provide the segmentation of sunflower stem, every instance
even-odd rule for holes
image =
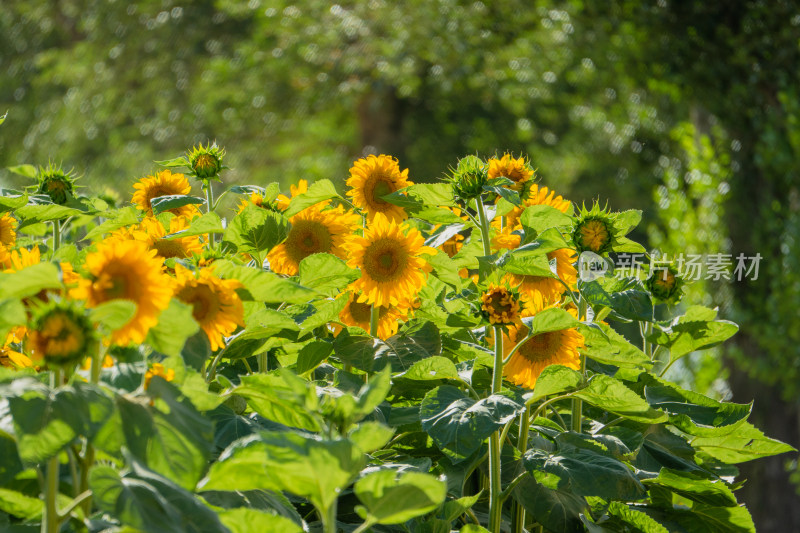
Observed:
[[[581,433],[582,427],[582,400],[577,398],[573,399],[571,422],[572,430],[578,433]],[[585,299],[582,295],[579,295],[578,308],[578,319],[582,321],[586,320],[587,310],[587,303]],[[580,358],[582,382],[586,383],[586,357],[581,352]]]
[[[489,223],[481,196],[476,197],[477,210],[481,227],[481,234],[484,256],[489,256],[491,253]]]
[[[57,510],[57,499],[59,479],[59,466],[58,453],[48,460],[46,469],[45,482],[43,487],[44,507],[41,528],[41,533],[57,533],[59,529],[60,521]],[[62,377],[62,371],[57,368],[50,373],[50,382],[52,389],[61,385]]]
[[[489,458],[490,497],[489,530],[495,532],[499,532],[501,527],[502,515],[501,484],[501,458],[500,435],[499,430],[492,433],[490,437]],[[494,330],[494,337],[495,351],[492,386],[492,394],[500,393],[502,386],[503,354],[503,339],[501,326],[495,325]]]
[[[522,454],[526,453],[529,434],[530,418],[530,407],[527,405],[520,418],[520,422],[517,445],[518,451]],[[512,533],[523,533],[523,529],[525,521],[525,509],[518,502],[514,501],[512,508],[512,522],[511,529]]]
[[[324,513],[322,512],[319,513],[322,522],[323,528],[323,533],[336,533],[337,531],[336,523],[337,511],[337,500],[334,500],[328,509]]]
[[[212,185],[210,181],[206,181],[204,184],[204,187],[206,194],[207,212],[209,213],[214,211],[215,206],[214,206]],[[208,235],[209,243],[213,248],[215,244],[215,233],[209,233]],[[263,268],[263,261],[262,266]]]
[[[56,251],[60,248],[61,241],[60,222],[59,220],[53,220],[53,238],[52,255],[54,256]]]
[[[372,302],[370,310],[370,335],[373,337],[377,337],[378,330],[379,312],[379,306]]]

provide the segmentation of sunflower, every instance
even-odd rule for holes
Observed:
[[[646,281],[645,284],[655,298],[660,301],[674,304],[680,299],[684,282],[678,271],[675,267],[669,265],[654,268],[650,276]]]
[[[424,254],[433,255],[438,251],[424,245],[424,239],[419,231],[406,225],[392,222],[382,213],[376,213],[373,220],[364,232],[364,237],[355,235],[350,238],[347,245],[349,254],[348,265],[361,269],[361,277],[350,285],[354,290],[362,293],[358,298],[359,302],[384,306],[402,305],[412,300],[427,281],[427,274],[432,268],[420,255]]]
[[[529,163],[523,158],[514,159],[511,154],[505,153],[500,159],[494,158],[489,159],[488,179],[493,179],[505,177],[515,182],[510,188],[518,191],[522,191],[524,184],[531,179],[534,174],[534,170],[530,167]]]
[[[282,208],[279,206],[278,202],[274,201],[271,202],[266,200],[261,193],[254,192],[249,195],[249,197],[241,201],[236,212],[241,213],[247,205],[251,204],[264,209],[268,209],[272,211],[281,211],[288,207],[288,198],[287,201],[286,207]]]
[[[533,389],[540,374],[546,367],[555,364],[559,364],[576,370],[580,370],[580,360],[579,349],[583,346],[584,337],[574,328],[541,333],[525,341],[504,367],[503,374],[510,382],[529,389]],[[529,329],[525,326],[519,323],[514,326],[510,327],[508,332],[504,334],[504,342],[503,346],[506,358],[516,344],[526,338]]]
[[[46,362],[50,366],[67,366],[82,360],[96,342],[94,329],[82,309],[73,304],[56,303],[37,313],[32,326],[29,330],[27,344],[33,360]]]
[[[611,243],[611,228],[607,221],[602,218],[588,218],[580,222],[576,227],[574,234],[574,239],[576,244],[582,250],[588,250],[597,253],[601,253],[607,250]]]
[[[565,289],[561,281],[571,288],[575,287],[577,280],[577,271],[574,265],[576,258],[574,250],[563,248],[546,253],[548,261],[556,260],[556,272],[561,280],[544,276],[526,275],[511,273],[506,274],[507,283],[511,286],[517,287],[520,292],[522,299],[528,307],[540,308],[556,302],[560,299]]]
[[[390,221],[399,222],[407,218],[407,214],[403,208],[390,203],[382,199],[382,197],[413,184],[408,179],[408,168],[401,172],[398,161],[390,156],[384,155],[377,156],[371,155],[366,158],[358,159],[350,169],[350,176],[345,183],[352,188],[346,194],[352,198],[353,204],[366,212],[369,221],[378,213],[385,215]]]
[[[4,272],[16,272],[22,270],[23,268],[35,265],[41,263],[41,256],[39,246],[35,246],[29,249],[20,248],[11,252],[6,258],[3,265],[5,269]]]
[[[153,377],[158,376],[168,382],[174,381],[175,371],[172,369],[167,369],[160,363],[156,363],[146,371],[144,378],[144,389],[147,390]]]
[[[243,286],[236,280],[223,280],[214,275],[212,268],[205,268],[200,270],[197,275],[180,264],[176,264],[176,284],[175,297],[192,306],[194,318],[205,332],[210,342],[212,351],[225,347],[224,337],[229,336],[236,330],[237,326],[244,326],[243,313],[243,305],[235,290]]]
[[[23,354],[12,349],[7,345],[0,346],[0,366],[13,369],[30,368],[34,368],[34,365],[30,358]]]
[[[348,303],[340,313],[339,318],[345,325],[359,327],[369,332],[370,330],[371,312],[371,305],[364,303],[358,302],[355,294],[350,291],[339,296],[348,299]],[[399,322],[407,319],[407,314],[409,310],[396,306],[378,306],[378,321],[377,334],[378,338],[385,340],[397,333],[399,326]]]
[[[15,229],[17,225],[17,221],[7,213],[0,217],[0,246],[8,248],[13,247],[16,241],[16,236]]]
[[[491,324],[498,324],[502,325],[511,324],[519,318],[520,305],[518,299],[514,293],[506,287],[491,283],[489,287],[481,296],[481,309],[485,317],[489,320]]]
[[[293,183],[290,187],[291,198],[279,193],[276,199],[277,206],[282,211],[288,209],[291,199],[307,192],[308,188],[308,183],[305,179],[300,179],[296,187]],[[322,204],[327,205],[327,201]]]
[[[76,286],[81,278],[80,275],[75,272],[70,262],[61,262],[59,264],[61,271],[61,276],[63,284],[68,287],[72,287]]]
[[[90,279],[81,279],[77,288],[70,293],[73,298],[87,300],[87,307],[94,307],[105,302],[117,299],[127,299],[137,304],[136,312],[133,318],[126,324],[112,333],[111,341],[119,345],[143,342],[150,328],[157,324],[160,312],[168,306],[172,296],[170,280],[162,272],[162,260],[156,256],[156,251],[147,248],[146,243],[136,240],[108,239],[97,244],[97,252],[88,254],[85,260],[85,267],[90,275]]]
[[[132,203],[136,204],[138,208],[146,212],[148,216],[153,216],[151,201],[156,197],[171,195],[187,195],[191,190],[191,185],[188,180],[183,174],[173,173],[167,169],[139,180],[134,186],[135,191],[132,198]],[[200,212],[195,205],[191,204],[168,210],[178,216],[184,216],[190,219]]]
[[[292,276],[298,273],[300,263],[304,258],[317,253],[331,253],[343,259],[348,255],[345,244],[348,237],[353,234],[360,224],[361,217],[349,210],[345,211],[342,206],[330,209],[323,209],[322,204],[316,204],[289,218],[291,228],[285,241],[271,250],[267,256],[272,270],[278,273]]]
[[[199,236],[190,236],[171,239],[165,239],[164,236],[189,228],[189,222],[186,218],[176,216],[170,219],[168,233],[159,220],[153,217],[145,217],[139,227],[140,231],[135,233],[134,237],[147,243],[149,248],[156,251],[157,256],[163,259],[176,258],[188,258],[203,251],[203,244]]]

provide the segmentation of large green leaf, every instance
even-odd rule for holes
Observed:
[[[706,505],[727,507],[739,505],[736,498],[730,488],[721,480],[710,480],[696,474],[663,468],[659,473],[658,477],[642,480],[645,485],[658,485],[684,497]]]
[[[130,226],[138,223],[141,211],[132,206],[129,206],[110,213],[104,213],[103,215],[106,219],[104,222],[98,225],[88,232],[81,240],[92,240],[103,235],[114,231],[122,227]]]
[[[554,453],[549,453],[534,449],[528,450],[523,457],[523,464],[539,483],[550,489],[573,493],[579,496],[599,496],[606,500],[636,500],[646,497],[646,490],[634,474],[633,470],[622,462],[612,457],[583,448],[570,447]]]
[[[7,189],[0,189],[0,213],[15,210],[27,204],[28,198],[27,194],[19,191],[15,191]]]
[[[563,533],[581,533],[585,531],[580,519],[580,514],[588,511],[588,506],[585,500],[573,493],[550,489],[535,481],[532,476],[527,476],[517,485],[513,493],[514,497],[536,521],[544,526],[548,531]]]
[[[553,207],[548,205],[534,205],[526,208],[521,214],[520,221],[526,233],[532,231],[537,235],[550,228],[572,225],[573,221],[572,217]]]
[[[722,436],[708,437],[698,437],[692,440],[692,446],[696,449],[704,452],[724,463],[733,464],[788,452],[796,451],[794,447],[780,441],[767,437],[759,430],[747,422],[737,427],[735,431]]]
[[[191,221],[190,226],[186,229],[169,234],[164,237],[166,239],[172,239],[206,234],[215,233],[223,233],[225,229],[220,218],[214,211],[205,213]]]
[[[354,492],[364,506],[355,508],[367,524],[399,524],[434,510],[444,501],[447,490],[444,482],[429,474],[413,472],[399,473],[393,470],[381,470],[362,477],[354,486]]]
[[[269,470],[265,460],[268,446],[261,440],[259,435],[253,434],[236,440],[225,449],[217,461],[211,465],[207,475],[199,484],[199,490],[204,491],[229,491],[234,489],[238,491],[257,490],[281,490],[281,486]]]
[[[581,350],[582,354],[603,364],[610,364],[621,367],[634,368],[651,367],[652,363],[648,356],[608,325],[600,323],[595,323],[591,325],[581,325],[578,330],[584,337],[584,346]]]
[[[323,341],[313,341],[301,349],[298,355],[295,371],[301,375],[314,369],[332,353],[333,347],[332,343]]]
[[[246,292],[243,298],[268,303],[292,303],[297,304],[306,303],[318,295],[316,291],[300,285],[273,273],[254,268],[239,265],[227,260],[220,260],[215,262],[215,274],[225,279],[236,279],[241,282]]]
[[[153,198],[151,201],[151,205],[154,215],[155,215],[188,205],[199,205],[203,204],[207,201],[202,198],[185,195],[166,195]]]
[[[545,368],[537,379],[533,393],[527,400],[529,404],[539,400],[547,396],[555,394],[559,394],[578,387],[582,383],[583,379],[580,373],[574,370],[561,365],[550,365]]]
[[[595,406],[622,417],[639,422],[653,424],[664,422],[668,419],[666,414],[653,408],[642,398],[622,382],[612,377],[601,374],[597,374],[591,377],[588,386],[576,392],[575,396]]]
[[[433,356],[428,358],[418,361],[411,366],[411,368],[399,376],[405,379],[421,381],[448,379],[461,380],[455,365],[451,360],[441,356]]]
[[[465,460],[482,446],[484,440],[495,431],[516,416],[524,408],[508,397],[496,394],[484,399],[476,401],[459,389],[445,384],[430,391],[420,405],[420,416],[422,427],[431,437],[436,444],[451,460],[455,464]]]
[[[53,263],[43,262],[26,267],[19,271],[8,273],[0,273],[0,293],[4,299],[24,298],[33,296],[46,289],[57,289],[62,287],[59,270],[57,266]]]
[[[326,200],[340,197],[331,181],[327,179],[321,179],[313,182],[308,188],[307,192],[303,193],[292,198],[289,206],[285,213],[285,217],[290,217],[309,207]]]
[[[711,348],[731,337],[738,331],[738,327],[735,323],[723,320],[715,320],[716,311],[700,306],[692,306],[668,328],[653,336],[653,341],[669,349],[671,358],[675,360],[693,351]]]
[[[549,308],[537,313],[531,319],[523,318],[523,323],[530,328],[529,335],[534,336],[543,333],[563,330],[577,327],[580,323],[575,317],[565,310],[560,308]]]
[[[246,399],[251,408],[267,419],[289,426],[318,432],[321,428],[318,418],[314,414],[318,404],[316,393],[312,387],[308,387],[308,383],[287,370],[282,369],[268,374],[261,373],[242,376],[241,380],[242,384],[235,390],[236,394]]]
[[[385,358],[390,363],[393,370],[397,372],[407,370],[417,361],[441,354],[442,345],[439,330],[433,322],[424,322],[404,329],[399,333],[386,340],[376,353],[376,358]]]
[[[333,255],[320,253],[311,255],[303,259],[299,265],[299,281],[301,285],[315,290],[322,294],[334,296],[345,287],[360,277],[360,271],[348,267],[344,261]]]
[[[291,520],[287,518],[255,509],[243,508],[237,508],[218,512],[219,518],[226,528],[232,533],[249,533],[256,531],[275,533],[303,533],[303,528]]]
[[[158,324],[149,330],[147,337],[147,343],[155,350],[164,354],[175,356],[180,354],[188,338],[198,332],[200,327],[194,319],[192,306],[173,298],[167,308],[160,313]]]
[[[249,254],[262,259],[268,251],[281,242],[288,236],[290,226],[287,218],[282,214],[258,207],[249,203],[243,210],[235,216],[226,229],[222,240],[234,246],[237,252]]]

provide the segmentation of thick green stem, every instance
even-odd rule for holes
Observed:
[[[211,382],[215,379],[216,373],[216,369],[219,363],[224,352],[224,349],[220,349],[212,361],[207,370],[207,375],[206,380],[209,384]]]
[[[578,433],[580,433],[582,429],[582,400],[575,398],[573,400],[571,422],[572,430]],[[578,316],[579,320],[583,321],[587,319],[587,304],[585,299],[581,294],[578,304]],[[586,355],[580,354],[582,382],[586,383]]]
[[[525,410],[521,416],[518,437],[517,446],[518,451],[522,454],[526,453],[529,434],[530,418],[530,407],[526,406]],[[523,506],[515,501],[512,508],[512,533],[523,533],[526,512]]]
[[[501,485],[501,456],[499,429],[490,435],[489,460],[490,497],[489,530],[495,532],[500,532],[502,516]],[[502,385],[503,355],[503,344],[502,329],[499,325],[494,327],[495,353],[493,371],[492,394],[497,394],[501,391]]]
[[[41,529],[41,533],[56,533],[59,531],[60,521],[57,510],[57,500],[59,476],[59,463],[57,455],[49,459],[47,466],[45,494],[45,506]]]
[[[379,312],[379,307],[373,303],[370,309],[370,336],[377,337],[378,330]]]
[[[208,213],[214,211],[213,193],[211,181],[207,181],[205,184],[206,200]],[[209,244],[213,247],[215,243],[215,233],[208,233]],[[260,264],[261,267],[263,267],[263,260]]]
[[[53,220],[53,239],[52,254],[54,255],[56,251],[60,248],[61,243],[60,220]]]
[[[337,533],[336,521],[337,513],[337,503],[338,503],[335,499],[332,504],[325,513],[320,513],[320,517],[322,521],[323,527],[323,533]]]
[[[259,372],[264,373],[268,372],[268,352],[264,352],[258,355]]]
[[[476,200],[478,213],[481,226],[481,233],[484,255],[487,256],[491,255],[489,222],[485,212],[485,208],[481,197],[479,196]]]

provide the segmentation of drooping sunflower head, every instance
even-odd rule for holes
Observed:
[[[271,269],[278,273],[289,275],[297,275],[300,263],[304,258],[317,253],[330,253],[344,259],[347,254],[345,243],[348,237],[352,235],[359,226],[361,220],[360,216],[340,206],[336,208],[324,209],[322,202],[303,210],[290,218],[291,228],[285,241],[274,248],[269,252],[268,257]]]
[[[354,205],[366,212],[367,219],[371,220],[378,213],[382,214],[390,220],[397,222],[407,219],[407,215],[404,209],[383,199],[387,195],[412,185],[408,178],[408,169],[401,171],[397,160],[389,155],[370,156],[357,160],[350,169],[350,176],[346,182],[350,189],[347,193],[352,199]]]
[[[646,281],[646,286],[651,293],[656,299],[666,303],[674,304],[680,299],[684,282],[677,269],[671,265],[666,266],[653,269],[651,274]]]
[[[483,192],[483,188],[489,178],[489,167],[483,160],[476,156],[470,155],[460,159],[457,164],[455,169],[451,169],[451,176],[449,180],[452,184],[455,197],[466,203],[472,199],[480,196]]]
[[[483,315],[492,325],[507,325],[513,323],[519,318],[520,306],[518,295],[507,287],[492,283],[487,290],[482,293],[481,298],[481,310]]]
[[[612,250],[615,242],[615,236],[614,217],[605,209],[601,209],[596,202],[590,211],[583,207],[575,224],[572,234],[574,242],[579,252],[590,251],[601,255]]]
[[[516,159],[509,153],[505,153],[500,159],[494,158],[489,159],[488,179],[507,178],[514,182],[511,188],[517,191],[522,191],[525,183],[531,180],[534,175],[534,171],[530,164],[525,158],[521,157]]]
[[[111,342],[120,345],[143,342],[149,330],[157,324],[160,312],[168,306],[172,296],[172,288],[169,278],[162,273],[162,259],[157,257],[155,250],[149,249],[146,243],[135,239],[107,239],[97,244],[97,251],[87,254],[84,265],[90,279],[81,279],[77,288],[69,292],[73,298],[85,300],[88,308],[95,307],[105,302],[120,299],[130,300],[136,304],[136,312],[129,322],[112,333]]]
[[[219,173],[223,168],[222,161],[225,155],[225,150],[217,146],[216,142],[209,143],[205,146],[201,143],[186,154],[192,174],[200,180],[219,179]]]
[[[35,314],[28,332],[27,346],[33,360],[43,362],[50,367],[65,367],[78,363],[88,354],[92,353],[97,340],[95,330],[82,308],[73,302],[56,302],[47,305]]]
[[[132,203],[136,204],[138,208],[146,212],[147,216],[153,216],[151,201],[155,198],[162,196],[175,195],[187,195],[191,190],[191,185],[188,180],[183,174],[173,173],[167,169],[141,179],[134,185],[135,191],[132,198]],[[196,205],[191,204],[168,210],[173,214],[190,218],[199,213]]]
[[[175,216],[170,219],[168,232],[159,220],[153,217],[145,217],[140,224],[139,231],[134,233],[134,237],[147,243],[149,248],[156,251],[157,256],[165,260],[171,258],[184,259],[203,252],[203,245],[199,236],[191,236],[166,239],[166,236],[189,228],[189,222],[186,218]]]
[[[339,297],[348,299],[348,303],[340,313],[339,318],[344,324],[361,328],[368,332],[370,331],[371,311],[372,305],[358,301],[358,296],[351,292],[341,293]],[[397,333],[400,323],[406,320],[411,309],[395,306],[378,306],[378,317],[377,334],[378,338],[385,340]]]
[[[7,248],[12,248],[16,241],[16,234],[15,230],[17,226],[17,221],[9,214],[0,215],[0,246]]]
[[[362,293],[358,298],[359,302],[384,306],[404,305],[414,299],[419,291],[427,281],[427,273],[432,269],[422,254],[434,255],[437,251],[432,248],[424,246],[424,239],[419,231],[406,225],[393,222],[379,212],[364,232],[363,236],[353,235],[347,244],[348,252],[348,265],[361,270],[361,277],[350,285],[354,290]]]
[[[76,180],[72,170],[68,171],[64,171],[61,167],[51,163],[46,167],[40,167],[37,173],[37,178],[38,184],[37,193],[49,196],[52,202],[57,204],[64,205],[72,198]]]
[[[206,334],[214,351],[225,346],[224,337],[231,336],[238,326],[244,326],[243,312],[243,305],[238,295],[235,291],[242,286],[239,281],[222,279],[214,275],[212,267],[201,269],[197,274],[179,264],[176,264],[176,281],[175,294],[176,298],[187,304],[191,305],[193,316]]]
[[[540,374],[548,365],[559,364],[575,370],[580,369],[580,355],[579,350],[583,347],[584,337],[574,328],[555,331],[540,333],[525,341],[504,367],[503,374],[512,383],[529,389],[533,389]],[[504,334],[504,350],[506,357],[518,342],[526,338],[529,330],[526,326],[519,324],[509,329],[508,334]]]
[[[174,369],[169,368],[165,368],[163,364],[159,363],[154,363],[146,372],[144,378],[144,389],[147,390],[151,382],[152,378],[157,376],[168,382],[174,381],[175,373]]]

